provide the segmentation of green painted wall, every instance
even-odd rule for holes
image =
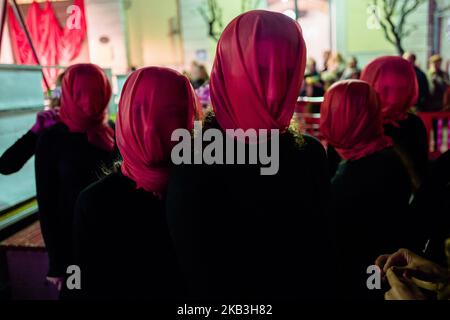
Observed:
[[[392,55],[397,54],[395,47],[386,40],[381,29],[368,29],[368,22],[369,16],[368,7],[372,1],[370,0],[330,0],[331,4],[333,21],[332,25],[334,32],[334,49],[342,54],[346,57],[355,56],[359,59],[361,65],[365,64],[376,57],[384,55]],[[408,18],[408,28],[412,27],[416,30],[408,37],[404,39],[403,43],[405,50],[415,52],[418,57],[418,61],[421,66],[425,66],[427,58],[428,24],[428,0],[414,12]]]
[[[165,0],[161,1],[151,0],[132,0],[128,8],[125,8],[128,34],[128,52],[130,60],[130,65],[140,66],[155,65],[160,65],[169,66],[179,64],[181,59],[181,53],[179,39],[170,36],[170,19],[177,16],[177,0]]]
[[[370,0],[346,0],[346,10],[348,14],[346,19],[347,23],[346,25],[347,29],[347,47],[349,51],[358,52],[385,51],[393,51],[393,47],[384,37],[382,30],[370,29],[367,27],[368,15],[367,11],[369,5],[373,2]]]

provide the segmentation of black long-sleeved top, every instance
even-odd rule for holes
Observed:
[[[85,134],[79,133],[71,133],[64,124],[58,124],[42,133],[37,143],[35,159],[36,181],[37,197],[41,227],[49,257],[49,276],[65,276],[66,268],[71,255],[71,235],[73,220],[73,212],[76,200],[80,192],[86,187],[98,179],[103,164],[110,164],[112,153],[104,151],[90,144]]]
[[[329,235],[326,214],[329,197],[329,183],[325,151],[320,142],[310,136],[301,136],[301,143],[290,131],[280,136],[279,172],[272,176],[260,176],[260,165],[182,165],[175,168],[171,177],[167,199],[167,211],[169,226],[183,273],[187,282],[190,297],[207,299],[224,298],[291,298],[324,299],[333,296],[333,270],[329,267],[334,260],[332,244],[327,240]],[[213,120],[211,127],[217,127]]]
[[[408,113],[408,117],[404,120],[398,122],[399,127],[395,127],[391,125],[385,125],[385,134],[393,139],[395,148],[401,156],[403,161],[407,168],[413,183],[415,189],[419,188],[428,171],[428,145],[426,129],[421,119],[414,114]]]
[[[442,264],[446,264],[445,249],[445,240],[450,238],[450,151],[446,151],[431,167],[430,174],[423,184],[420,190],[416,195],[412,204],[412,208],[417,216],[420,217],[422,222],[417,231],[418,234],[422,234],[427,244],[426,251],[422,254],[431,260]]]
[[[374,264],[377,257],[382,254],[394,252],[402,247],[409,247],[413,240],[408,224],[411,219],[408,207],[411,194],[410,180],[402,162],[393,149],[390,148],[355,161],[345,161],[341,163],[335,176],[332,180],[332,206],[333,224],[335,228],[336,242],[338,254],[338,287],[342,298],[349,299],[362,299],[383,298],[383,292],[379,291],[370,292],[366,286],[366,282],[369,276],[366,272],[368,267]]]
[[[7,175],[12,174],[18,172],[35,153],[36,145],[39,136],[31,131],[29,131],[18,140],[9,148],[4,152],[0,158],[0,174]]]
[[[162,299],[175,297],[181,284],[164,211],[164,202],[152,194],[143,190],[137,190],[135,182],[118,172],[110,175],[98,182],[90,186],[80,194],[75,211],[74,236],[74,263],[80,266],[82,273],[82,290],[71,293],[75,297],[79,299],[140,299],[147,298]]]

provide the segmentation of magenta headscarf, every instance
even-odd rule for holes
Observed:
[[[68,128],[70,132],[86,133],[89,142],[101,149],[108,151],[114,150],[114,131],[107,125],[108,115],[108,106],[111,96],[111,87],[108,78],[100,67],[92,64],[76,64],[66,69],[62,82],[62,91],[60,113],[61,120]]]
[[[179,129],[192,130],[196,113],[202,113],[194,91],[188,79],[184,76],[173,70],[167,68],[149,67],[138,70],[131,74],[125,83],[120,101],[117,122],[117,144],[123,159],[121,171],[124,175],[136,182],[136,187],[160,196],[164,194],[167,187],[171,152],[175,142],[170,141],[174,130]]]
[[[365,81],[372,85],[380,97],[381,103],[383,122],[386,124],[391,124],[397,126],[398,121],[406,119],[408,110],[416,104],[419,93],[418,83],[413,65],[401,57],[391,56],[386,56],[374,60],[364,69],[361,76],[361,80]]]
[[[384,135],[381,113],[380,102],[377,94],[372,87],[368,83],[357,80],[349,80],[339,82],[332,86],[326,93],[321,109],[321,120],[320,131],[329,143],[333,146],[343,159],[348,160],[357,160],[372,154],[383,150],[392,145],[392,140]]]
[[[299,24],[284,14],[267,11],[257,10],[245,13],[234,19],[224,31],[219,41],[215,60],[211,75],[211,99],[217,120],[222,129],[278,129],[283,132],[289,127],[303,79],[306,62],[306,47]]]

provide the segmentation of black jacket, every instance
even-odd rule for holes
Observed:
[[[222,298],[288,298],[324,299],[333,296],[333,271],[330,267],[334,260],[332,244],[329,240],[329,228],[326,217],[329,197],[329,183],[325,151],[320,142],[309,136],[297,136],[289,132],[280,136],[280,161],[279,172],[272,176],[260,176],[261,165],[182,165],[175,168],[170,181],[167,199],[167,216],[177,255],[188,286],[190,297],[209,299]],[[213,118],[207,127],[219,128]]]
[[[385,125],[385,134],[393,139],[395,148],[401,157],[403,162],[407,169],[413,183],[413,187],[417,190],[425,178],[428,172],[428,150],[427,131],[421,119],[417,116],[411,113],[408,113],[408,117],[404,120],[398,122],[399,127],[395,127],[391,125]]]
[[[400,157],[404,166],[406,168],[412,184],[413,191],[417,191],[428,173],[428,168],[429,164],[428,157],[428,145],[426,129],[421,119],[417,116],[409,112],[406,119],[398,122],[399,126],[387,125],[384,126],[385,135],[393,139],[395,149]],[[329,163],[331,178],[335,175],[339,164],[342,160],[332,146],[328,146],[328,153]]]
[[[80,299],[140,299],[147,298],[158,299],[173,298],[177,296],[181,290],[178,270],[164,212],[164,202],[152,194],[143,190],[137,190],[135,182],[117,172],[88,187],[80,194],[75,211],[74,235],[73,239],[74,251],[74,264],[79,265],[82,272],[82,290],[69,293],[69,297]]]
[[[446,151],[431,167],[430,174],[415,197],[412,204],[412,208],[416,216],[420,217],[422,223],[418,228],[417,233],[424,234],[425,241],[429,242],[423,255],[431,260],[444,265],[447,261],[445,254],[445,240],[450,238],[450,151]]]
[[[392,148],[385,150],[355,161],[345,161],[341,163],[335,176],[332,180],[332,213],[335,230],[338,258],[337,262],[338,270],[338,286],[341,297],[348,299],[362,299],[383,298],[383,292],[378,290],[369,291],[366,284],[368,277],[367,268],[375,263],[376,258],[382,254],[391,253],[403,247],[410,247],[414,235],[409,233],[408,222],[411,218],[409,214],[409,201],[412,193],[409,177],[400,159]]]
[[[89,143],[85,134],[69,132],[65,124],[58,124],[42,133],[37,143],[35,159],[37,199],[39,208],[39,214],[42,231],[49,257],[49,276],[65,276],[66,268],[71,255],[71,235],[73,219],[73,212],[76,200],[80,192],[86,187],[97,180],[101,174],[101,166],[108,166],[112,160],[113,154],[99,149]]]
[[[419,95],[417,103],[418,109],[420,111],[428,111],[427,107],[428,107],[429,100],[430,96],[430,91],[428,78],[427,75],[418,67],[416,66],[414,67],[419,88]]]

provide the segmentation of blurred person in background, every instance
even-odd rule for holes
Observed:
[[[443,107],[443,111],[446,112],[450,112],[450,86],[449,86],[446,91],[444,95]]]
[[[205,112],[211,105],[210,91],[210,87],[209,83],[207,83],[203,85],[195,90],[197,96],[201,105]]]
[[[191,71],[190,75],[191,83],[193,87],[195,90],[208,83],[209,81],[209,75],[205,66],[201,64],[195,63],[193,63],[191,67]]]
[[[320,78],[320,74],[317,69],[317,65],[315,59],[311,58],[308,58],[306,66],[305,74],[304,78],[305,80],[301,91],[300,96],[313,97],[322,97],[324,94],[323,83]]]
[[[322,80],[325,84],[325,90],[326,90],[334,83],[340,80],[346,68],[345,61],[340,53],[333,53],[328,60],[327,65],[327,70],[322,72],[321,74],[321,78]]]
[[[64,72],[62,72],[57,78],[55,85],[55,88],[53,89],[51,94],[49,108],[52,109],[57,108],[60,106],[61,92],[61,86],[62,80],[64,76]]]
[[[327,71],[328,69],[328,64],[332,54],[333,53],[329,50],[327,50],[323,52],[323,67],[321,71],[320,71],[321,73]]]
[[[417,103],[416,103],[418,111],[425,112],[427,111],[427,107],[429,102],[430,95],[430,91],[428,79],[426,74],[421,70],[417,64],[417,60],[416,55],[410,52],[406,52],[403,57],[406,60],[411,63],[414,67],[415,72],[418,83],[419,89],[419,94]]]
[[[361,74],[361,71],[358,66],[358,61],[356,57],[351,57],[347,62],[347,66],[342,75],[341,80],[359,79]]]
[[[444,96],[447,90],[450,85],[450,79],[449,75],[446,71],[442,69],[442,63],[443,61],[441,55],[433,55],[429,60],[429,70],[428,75],[430,83],[431,93],[430,104],[426,111],[438,112],[443,110],[443,106]]]

